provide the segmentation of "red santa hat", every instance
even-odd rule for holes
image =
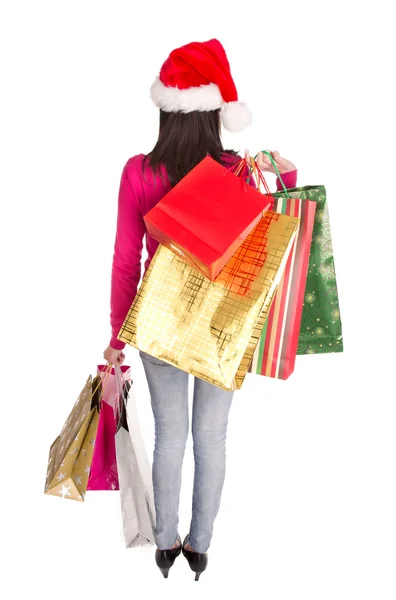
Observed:
[[[231,75],[229,63],[224,48],[216,38],[205,42],[193,42],[173,50],[162,66],[159,75],[151,87],[151,98],[156,106],[167,112],[176,112],[207,111],[221,109],[221,120],[226,129],[233,132],[241,131],[251,124],[252,118],[251,112],[245,103],[238,101],[238,96],[235,84]]]

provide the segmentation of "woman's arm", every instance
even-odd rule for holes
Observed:
[[[288,189],[296,187],[297,181],[297,170],[294,164],[289,160],[282,157],[278,151],[273,151],[271,152],[267,150],[271,155],[272,159],[275,163],[285,186]],[[261,151],[257,155],[257,164],[261,170],[275,173],[276,171],[268,155]],[[283,187],[279,177],[276,177],[276,191],[282,191]]]
[[[110,314],[111,334],[110,346],[114,349],[119,350],[123,349],[126,344],[116,338],[118,334],[136,294],[141,274],[141,260],[145,227],[138,194],[141,186],[140,177],[134,166],[132,157],[126,164],[122,172],[118,200],[117,226],[113,258],[111,280]]]
[[[297,169],[295,169],[290,171],[282,173],[281,176],[283,182],[286,188],[289,189],[296,187],[297,183]],[[282,191],[283,187],[281,182],[277,176],[276,179],[276,187],[277,191]]]

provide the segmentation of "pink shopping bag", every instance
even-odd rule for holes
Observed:
[[[108,375],[101,402],[98,427],[89,477],[88,481],[87,490],[119,490],[119,485],[116,456],[115,443],[116,424],[115,422],[114,409],[116,405],[117,389],[114,366]],[[121,368],[124,380],[130,380],[130,367],[122,364]],[[98,374],[103,378],[106,365],[98,365]]]

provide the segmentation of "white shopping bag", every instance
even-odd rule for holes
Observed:
[[[152,468],[146,451],[141,433],[137,412],[132,380],[124,379],[120,367],[115,366],[118,394],[118,420],[115,441],[123,524],[125,541],[127,548],[132,548],[154,544],[155,518],[155,512],[152,479]]]

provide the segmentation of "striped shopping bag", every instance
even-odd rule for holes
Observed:
[[[297,351],[303,306],[305,289],[316,207],[316,202],[309,199],[291,198],[285,187],[284,197],[274,197],[274,211],[286,215],[299,217],[300,221],[298,231],[279,286],[274,298],[266,321],[254,353],[249,372],[280,379],[286,379],[293,373]],[[262,175],[257,170],[259,179]],[[276,166],[268,152],[276,170]],[[282,181],[278,171],[278,178]]]

